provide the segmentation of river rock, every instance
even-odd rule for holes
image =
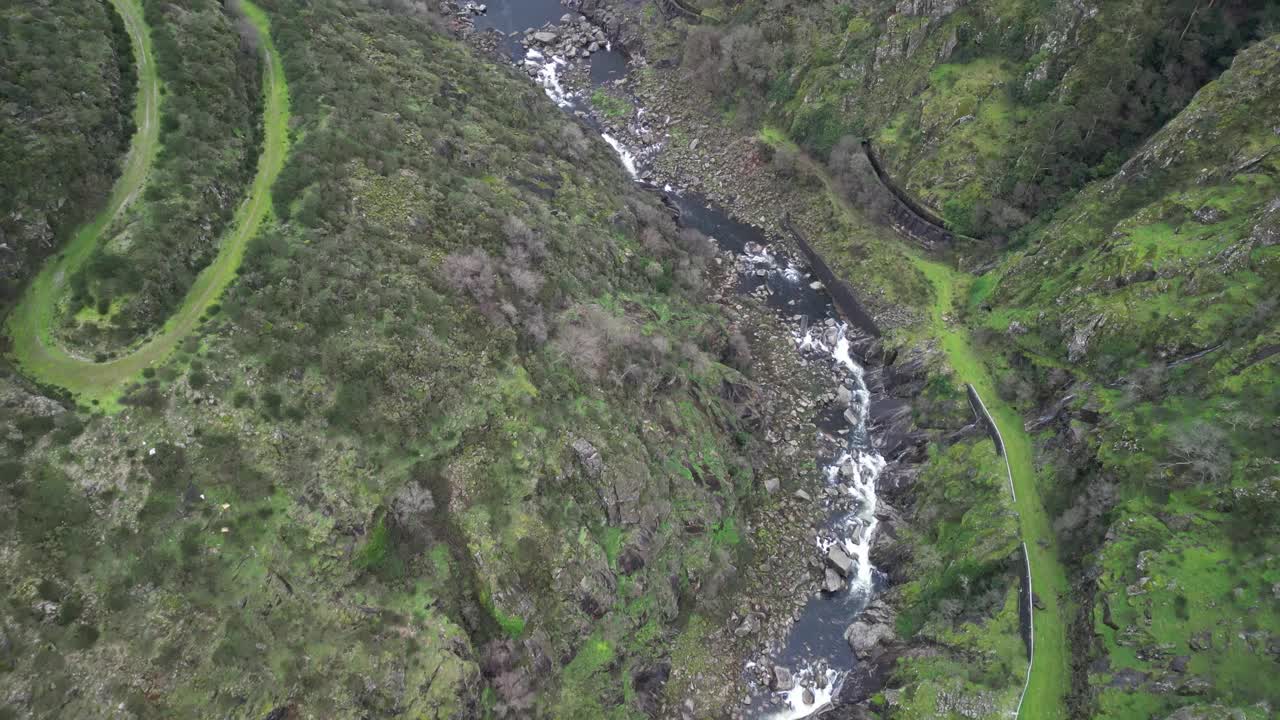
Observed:
[[[856,463],[851,459],[845,461],[840,468],[840,474],[844,479],[849,480],[853,479],[859,476],[859,474]]]
[[[837,545],[830,548],[826,557],[828,563],[834,567],[842,576],[847,577],[852,573],[855,562],[840,546]]]
[[[814,704],[815,700],[815,696],[812,690],[806,687],[803,692],[802,698],[804,705],[810,705]]]
[[[557,41],[558,36],[556,33],[548,31],[539,31],[532,34],[532,36],[535,41],[545,44],[551,44]]]
[[[786,692],[794,689],[796,682],[790,670],[781,666],[775,666],[773,669],[773,690],[780,692]]]
[[[764,488],[769,495],[776,494],[780,488],[780,480],[777,478],[767,478],[764,483]]]
[[[847,387],[843,385],[840,385],[837,390],[837,394],[836,401],[837,405],[848,408],[852,401],[852,391]]]
[[[828,593],[833,593],[838,592],[844,588],[845,583],[842,577],[834,570],[830,568],[826,568],[822,590]]]
[[[862,620],[857,620],[847,628],[844,636],[856,656],[860,659],[868,659],[881,644],[894,638],[894,633],[888,625],[868,623]]]

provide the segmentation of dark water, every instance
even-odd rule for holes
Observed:
[[[738,290],[747,294],[764,284],[768,288],[767,306],[789,317],[803,316],[813,325],[835,315],[835,309],[830,297],[823,289],[812,287],[815,279],[808,270],[784,253],[773,255],[774,265],[786,270],[774,271],[762,262],[758,267],[758,272],[741,277]],[[698,230],[715,240],[719,247],[739,255],[748,254],[748,249],[768,247],[769,241],[761,229],[734,219],[708,201],[694,194],[668,193],[668,198],[681,214],[681,224]]]
[[[625,56],[616,49],[597,51],[591,57],[590,77],[593,85],[598,86],[626,77],[627,63]]]

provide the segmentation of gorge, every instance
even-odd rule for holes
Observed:
[[[1272,718],[1280,647],[1277,305],[1280,301],[1280,8],[1252,0],[1019,0],[792,2],[781,0],[66,0],[0,7],[0,229],[0,718],[772,718],[1075,718],[1176,720]]]

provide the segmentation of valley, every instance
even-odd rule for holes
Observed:
[[[444,718],[1147,718],[1159,720],[1272,717],[1280,637],[1275,370],[1280,150],[1270,111],[1280,103],[1280,15],[1267,3],[882,2],[794,4],[769,0],[423,2],[416,0],[67,0],[78,7],[5,9],[3,148],[30,137],[53,172],[34,183],[31,161],[14,167],[0,228],[6,303],[0,374],[0,717]],[[109,191],[87,182],[115,170]]]

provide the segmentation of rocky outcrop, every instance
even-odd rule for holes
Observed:
[[[567,13],[560,18],[560,25],[544,25],[542,29],[526,31],[523,44],[557,56],[571,59],[576,57],[587,58],[599,51],[609,48],[611,44],[605,29],[592,24],[586,16]]]

